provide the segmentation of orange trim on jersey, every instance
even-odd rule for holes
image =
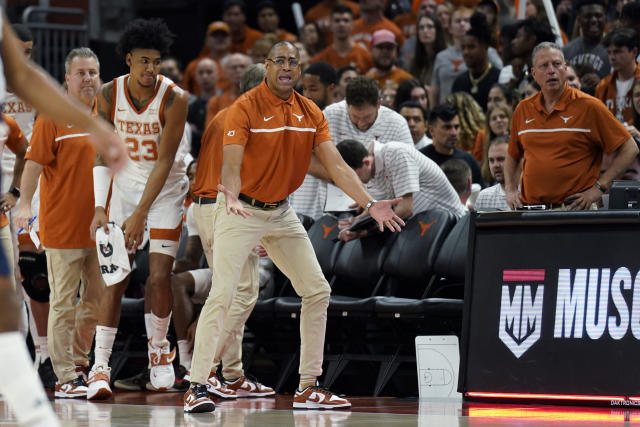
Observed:
[[[169,240],[179,242],[182,230],[182,223],[181,221],[177,228],[173,229],[158,229],[152,228],[149,230],[150,240]]]
[[[111,113],[111,117],[110,119],[111,123],[114,123],[117,95],[117,79],[112,80],[112,94]],[[126,89],[125,87],[125,91],[126,93]]]
[[[172,90],[176,85],[173,83],[169,85],[169,86],[165,92],[161,101],[159,111],[159,119],[161,124],[164,128],[164,111],[165,103]]]
[[[163,77],[162,75],[158,75],[155,89],[153,94],[142,109],[140,110],[137,109],[131,100],[127,84],[130,75],[126,75],[124,79],[124,92],[127,100],[132,109],[138,114],[141,114],[146,111],[146,110],[155,98],[160,88]]]

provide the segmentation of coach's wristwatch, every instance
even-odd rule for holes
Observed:
[[[12,187],[7,191],[10,193],[16,197],[16,198],[20,198],[20,189],[16,187]]]
[[[377,203],[377,200],[373,199],[367,203],[365,207],[365,211],[368,212],[371,207],[376,203]]]
[[[606,193],[607,189],[598,181],[595,182],[594,186],[603,193]]]

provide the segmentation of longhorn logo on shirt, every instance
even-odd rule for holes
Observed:
[[[323,231],[324,229],[323,239],[326,239],[331,231],[338,225],[336,224],[334,224],[334,225],[330,227],[323,224],[322,223]]]
[[[113,252],[113,248],[111,244],[109,242],[107,245],[101,244],[99,245],[101,254],[106,258],[112,256]]]
[[[419,221],[419,223],[421,230],[420,237],[423,237],[425,233],[432,225],[436,223],[436,221],[433,221],[427,224],[422,223],[424,222]]]
[[[503,278],[499,326],[498,334],[500,339],[518,359],[534,344],[538,341],[541,335],[545,269],[518,269],[516,270],[503,270]]]
[[[458,72],[460,65],[461,65],[465,62],[462,60],[458,60],[452,59],[451,62],[454,67],[454,72]]]
[[[305,115],[298,115],[294,113],[293,114],[299,121],[300,123],[301,121],[304,116]]]

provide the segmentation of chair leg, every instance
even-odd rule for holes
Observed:
[[[350,361],[346,359],[341,355],[338,359],[330,362],[326,372],[323,384],[324,387],[331,388],[333,384],[339,377]]]
[[[382,362],[378,375],[373,395],[375,397],[379,396],[380,393],[389,381],[389,380],[395,372],[400,364],[398,357],[400,353],[401,347],[400,345],[396,350],[395,354],[386,361]]]
[[[286,381],[290,376],[295,369],[296,363],[299,359],[299,350],[294,353],[290,355],[290,357],[286,360],[283,368],[281,371],[275,390],[278,392],[280,392]]]

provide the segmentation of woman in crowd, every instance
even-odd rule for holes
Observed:
[[[440,22],[436,16],[430,14],[426,14],[418,17],[417,24],[415,50],[409,53],[403,62],[403,67],[413,75],[424,85],[430,85],[432,77],[433,66],[436,54],[447,47],[444,31]]]
[[[452,15],[455,10],[455,6],[450,1],[446,0],[437,5],[436,8],[435,14],[440,22],[442,27],[446,42],[446,45],[449,46],[453,43],[453,39],[450,30],[451,19]]]
[[[312,57],[318,53],[325,48],[325,42],[321,30],[319,26],[316,22],[309,22],[304,25],[300,31],[300,40],[304,46],[309,56]]]
[[[462,150],[470,152],[473,147],[477,133],[484,127],[485,117],[482,109],[469,93],[463,92],[458,92],[452,94],[445,98],[443,102],[456,106],[459,113],[460,128],[458,140],[458,147]]]
[[[488,110],[486,122],[484,143],[483,144],[481,166],[482,176],[486,183],[492,183],[492,177],[489,168],[488,158],[487,154],[490,143],[490,141],[499,136],[508,136],[511,128],[512,110],[510,106],[504,103],[495,103]]]
[[[395,96],[394,109],[395,111],[399,111],[399,107],[405,102],[410,100],[415,101],[421,105],[426,111],[430,111],[430,102],[427,91],[420,81],[416,78],[405,80],[399,85]]]
[[[397,94],[398,86],[396,83],[390,82],[385,85],[382,89],[380,99],[381,97],[381,104],[389,108],[393,109],[395,104],[396,94]]]

